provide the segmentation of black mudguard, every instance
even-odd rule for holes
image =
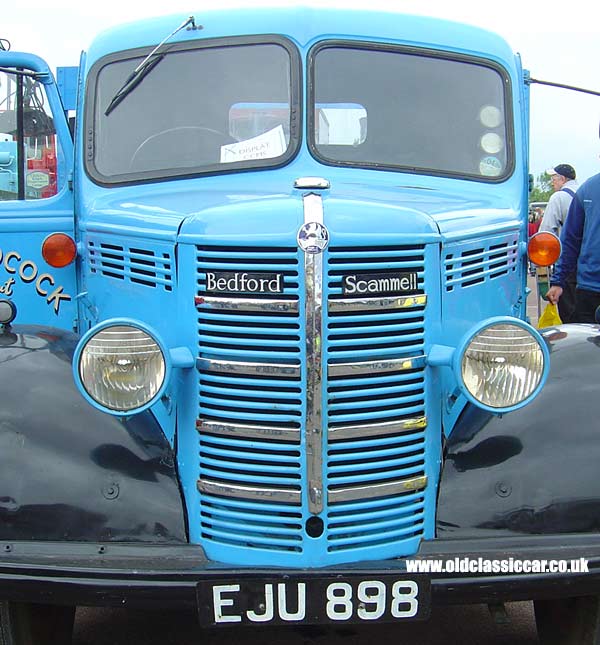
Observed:
[[[466,407],[448,440],[444,466],[440,484],[436,534],[440,537],[458,538],[518,534],[600,533],[600,329],[592,325],[565,325],[545,331],[544,336],[551,352],[551,369],[548,382],[533,402],[521,409],[498,417],[471,405]]]
[[[31,326],[0,330],[0,541],[34,540],[63,541],[141,541],[155,543],[187,543],[184,507],[177,477],[175,456],[153,415],[147,411],[127,419],[120,419],[96,410],[81,395],[74,384],[71,363],[78,337],[61,330]]]

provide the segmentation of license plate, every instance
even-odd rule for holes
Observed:
[[[258,579],[213,579],[201,582],[197,587],[198,602],[201,626],[229,625],[237,623],[300,624],[383,622],[427,619],[430,611],[430,581],[424,577],[385,573],[380,575],[367,576],[356,574],[309,577],[296,576],[262,577]]]

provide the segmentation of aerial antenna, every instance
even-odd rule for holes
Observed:
[[[600,91],[591,90],[570,85],[547,81],[531,78],[527,80],[531,84],[537,84],[555,87],[584,93],[597,96],[600,96]]]

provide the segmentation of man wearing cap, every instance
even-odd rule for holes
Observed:
[[[562,298],[567,276],[575,269],[577,274],[576,305],[571,322],[596,322],[596,310],[600,305],[600,173],[583,182],[573,199],[561,235],[562,253],[550,282],[551,286],[546,296],[550,302],[559,303]]]
[[[560,164],[546,171],[550,176],[554,191],[549,200],[538,231],[551,232],[560,237],[561,230],[567,218],[570,206],[578,186],[574,168],[568,164]],[[576,271],[574,269],[571,274],[563,280],[562,294],[558,304],[559,314],[563,322],[570,322],[575,309]]]

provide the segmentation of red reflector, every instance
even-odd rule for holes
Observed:
[[[61,268],[66,266],[73,262],[77,254],[77,250],[75,242],[71,237],[63,233],[54,233],[47,237],[42,244],[42,255],[45,261],[51,266],[57,268]]]

